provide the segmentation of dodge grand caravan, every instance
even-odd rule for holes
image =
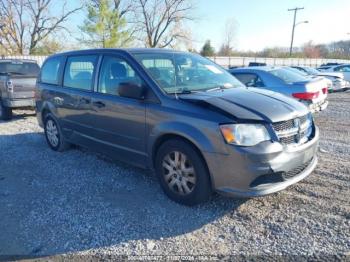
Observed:
[[[39,124],[43,127],[48,145],[55,151],[62,151],[68,148],[70,144],[77,144],[107,154],[111,157],[137,166],[154,170],[166,195],[173,200],[186,205],[193,205],[208,200],[213,191],[232,196],[249,197],[261,196],[279,191],[301,180],[310,174],[318,163],[316,154],[319,136],[319,132],[313,121],[312,116],[304,105],[293,99],[270,91],[245,87],[225,70],[209,60],[194,54],[161,49],[99,49],[68,52],[51,56],[45,61],[37,82],[36,105]]]

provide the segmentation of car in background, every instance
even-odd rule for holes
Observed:
[[[34,92],[36,80],[40,70],[40,68],[36,61],[32,60],[20,59],[0,59],[0,119],[4,120],[8,120],[12,118],[12,109],[17,108],[30,107],[34,108],[35,104],[34,96]]]
[[[349,82],[350,82],[350,64],[343,64],[339,65],[329,66],[324,67],[320,67],[319,70],[321,70],[323,72],[331,72],[342,73],[344,77],[344,81],[345,80]]]
[[[329,63],[325,63],[321,65],[321,67],[326,66],[330,66],[341,65],[344,63],[331,62],[327,62]]]
[[[317,147],[320,133],[314,123],[312,115],[304,105],[295,100],[280,94],[254,88],[246,88],[224,69],[211,61],[198,55],[171,50],[153,49],[99,49],[67,52],[51,56],[44,63],[37,81],[36,107],[39,124],[43,127],[48,145],[52,150],[61,151],[68,148],[71,143],[85,146],[109,155],[111,157],[141,167],[155,170],[163,190],[172,200],[188,205],[198,204],[209,199],[213,190],[228,195],[246,197],[261,196],[279,191],[301,180],[310,174],[317,164]],[[84,168],[90,168],[87,162]]]
[[[271,90],[272,91],[281,93],[294,98],[303,103],[308,107],[311,112],[315,112],[323,110],[328,106],[327,96],[328,92],[328,88],[326,82],[322,79],[305,76],[293,71],[297,69],[290,69],[283,67],[265,66],[267,67],[251,67],[229,70],[230,73],[241,81],[246,87],[254,87]]]
[[[248,66],[248,67],[263,66],[267,66],[267,64],[263,62],[250,62]]]
[[[330,80],[332,84],[329,88],[329,91],[339,91],[344,90],[350,87],[350,83],[348,81],[344,80],[344,76],[342,73],[338,72],[332,72],[320,71],[314,68],[306,66],[292,66],[292,68],[296,69],[303,73],[307,74],[314,77],[324,77]]]

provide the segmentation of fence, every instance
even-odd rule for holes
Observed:
[[[293,58],[265,58],[243,57],[209,57],[209,59],[222,66],[228,68],[234,66],[248,66],[249,63],[252,62],[266,63],[267,65],[282,66],[291,66],[296,65],[316,67],[326,63],[350,63],[350,60],[330,59],[315,59]],[[2,56],[2,58],[25,59],[29,59],[36,60],[41,66],[47,56],[35,56],[29,55],[27,56],[23,55],[20,56]]]
[[[295,58],[268,58],[246,57],[210,57],[214,62],[224,67],[240,66],[248,66],[250,62],[266,63],[267,65],[280,66],[298,66],[296,65],[305,66],[318,67],[326,63],[350,63],[350,60],[330,59],[317,59]]]

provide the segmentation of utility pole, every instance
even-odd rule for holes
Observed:
[[[296,7],[297,8],[289,9],[287,10],[290,11],[294,11],[294,18],[293,22],[292,35],[291,39],[290,52],[290,57],[292,54],[293,47],[294,37],[294,33],[296,25],[296,19],[297,13],[299,10],[303,10],[304,8],[305,7],[300,8]]]

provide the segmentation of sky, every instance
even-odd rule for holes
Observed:
[[[350,0],[191,0],[196,7],[192,14],[196,19],[192,22],[187,24],[191,31],[194,42],[193,46],[197,49],[201,48],[207,39],[211,40],[212,45],[218,50],[223,40],[224,32],[226,21],[234,19],[236,23],[236,30],[234,44],[235,50],[252,51],[258,51],[268,47],[289,47],[290,43],[293,19],[293,12],[288,12],[287,8],[304,7],[305,9],[298,12],[297,17],[297,22],[302,21],[308,21],[308,24],[301,24],[296,27],[295,32],[295,46],[300,46],[311,40],[315,43],[327,43],[340,40],[350,40]],[[81,12],[77,17],[73,18],[72,24],[72,28],[77,28],[78,24],[84,20],[84,16]],[[80,0],[72,0],[68,3],[73,6],[79,4]]]

